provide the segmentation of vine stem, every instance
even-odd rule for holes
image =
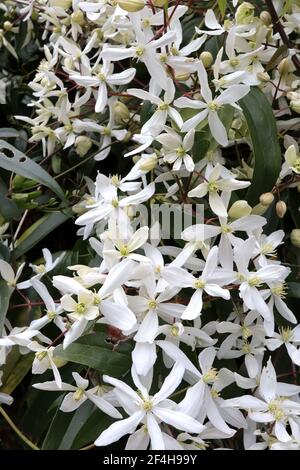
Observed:
[[[20,439],[28,445],[31,449],[36,450],[40,450],[40,448],[38,447],[25,436],[21,431],[14,423],[8,415],[0,405],[0,413],[9,425],[20,438]]]

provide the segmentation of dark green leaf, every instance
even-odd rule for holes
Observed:
[[[7,285],[6,281],[2,280],[0,282],[0,331],[2,335],[2,333],[7,312],[8,309],[11,292],[10,288]]]
[[[62,201],[66,202],[65,196],[61,188],[58,184],[43,168],[13,146],[2,140],[0,140],[0,167],[8,171],[10,171],[29,179],[36,181],[52,190]]]
[[[17,240],[16,247],[14,254],[16,258],[20,257],[33,247],[40,241],[59,226],[70,218],[71,216],[70,214],[66,214],[62,212],[53,212],[44,216],[36,222],[28,229],[23,233],[21,237]]]
[[[263,92],[257,88],[253,87],[245,98],[239,101],[239,103],[243,110],[247,123],[252,143],[255,162],[253,178],[246,196],[247,201],[253,205],[258,203],[259,196],[263,193],[271,190],[276,182],[281,168],[281,152],[278,139],[276,124],[271,106]]]

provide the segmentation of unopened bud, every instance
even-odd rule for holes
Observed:
[[[282,59],[278,66],[278,69],[281,75],[287,75],[289,71],[289,66],[290,66],[288,58],[283,58],[285,59]]]
[[[152,0],[152,4],[157,7],[162,7],[166,5],[168,1],[169,0]]]
[[[257,77],[260,81],[264,82],[268,82],[270,79],[270,77],[268,73],[266,72],[259,72],[257,73]]]
[[[231,206],[229,211],[228,214],[229,217],[234,219],[238,219],[242,217],[247,216],[251,213],[252,209],[250,205],[244,200],[238,200]]]
[[[251,214],[254,215],[262,215],[267,211],[268,207],[263,205],[260,203],[256,205],[255,205],[252,210]]]
[[[59,7],[65,9],[69,9],[72,4],[72,0],[50,0],[50,6],[53,7]]]
[[[292,245],[296,246],[296,247],[300,248],[300,229],[293,229],[291,232],[290,237]]]
[[[277,215],[279,218],[283,218],[285,215],[287,210],[287,206],[285,202],[281,200],[276,203],[276,211]]]
[[[118,124],[124,124],[130,117],[130,113],[128,107],[123,103],[119,101],[117,101],[114,106],[114,110],[115,122]]]
[[[181,72],[183,73],[179,73],[175,74],[175,79],[178,81],[187,81],[190,77],[190,73],[186,72]]]
[[[267,26],[268,26],[272,23],[272,19],[270,13],[267,11],[262,11],[260,14],[260,18],[263,24]]]
[[[260,203],[264,206],[269,207],[272,203],[274,200],[274,195],[271,193],[272,192],[262,193],[259,199]]]
[[[77,10],[77,11],[72,13],[71,16],[71,20],[73,24],[83,25],[85,22],[85,18],[83,12],[81,10]]]
[[[90,138],[86,136],[79,136],[76,138],[75,145],[75,150],[77,154],[81,157],[85,156],[88,152],[92,146],[92,142]]]
[[[5,21],[3,25],[4,30],[9,32],[10,31],[12,30],[13,26],[13,24],[9,21]]]
[[[212,54],[208,51],[203,51],[200,55],[200,59],[202,62],[205,68],[209,68],[211,66],[213,62],[213,58]]]
[[[148,156],[150,157],[144,158],[142,159],[140,164],[139,166],[140,170],[145,171],[147,172],[152,170],[156,167],[158,159],[157,155],[155,153],[151,155]]]
[[[299,113],[300,113],[300,99],[296,100],[294,100],[290,101],[290,107],[294,112]]]
[[[137,12],[143,9],[145,5],[145,4],[144,0],[117,0],[117,4],[124,10],[128,12]]]

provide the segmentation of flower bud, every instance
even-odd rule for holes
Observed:
[[[291,232],[290,237],[291,243],[296,247],[300,248],[300,229],[293,229]]]
[[[266,212],[268,207],[263,205],[260,203],[258,204],[257,205],[253,207],[251,214],[254,215],[262,215]]]
[[[130,117],[130,113],[128,107],[123,103],[119,101],[117,101],[114,106],[114,110],[115,122],[118,124],[124,124]]]
[[[76,138],[75,145],[75,150],[77,154],[81,157],[85,156],[88,152],[92,146],[92,142],[90,138],[86,136],[79,136]]]
[[[276,211],[277,215],[279,218],[283,218],[285,215],[287,210],[287,206],[285,202],[281,200],[276,203]]]
[[[272,192],[262,193],[259,199],[260,203],[264,206],[269,207],[272,203],[274,200],[274,195],[271,193]]]
[[[144,8],[145,4],[144,0],[117,0],[117,4],[124,10],[131,13],[140,11],[141,10]]]
[[[300,113],[300,99],[296,100],[294,100],[290,101],[290,107],[294,112],[299,113]]]
[[[268,73],[266,72],[259,72],[257,73],[257,77],[260,81],[264,82],[268,82],[270,79],[270,77]]]
[[[270,13],[267,11],[262,11],[260,14],[260,18],[262,22],[265,26],[269,26],[272,22],[272,19]]]
[[[166,5],[168,1],[169,0],[152,0],[152,4],[157,7],[162,7]]]
[[[69,9],[72,4],[72,0],[50,0],[50,6],[53,7],[59,7],[65,9]]]
[[[212,54],[208,51],[203,51],[200,55],[200,59],[202,62],[205,68],[209,68],[211,66],[213,62],[213,58]]]
[[[147,157],[142,159],[139,165],[140,170],[145,171],[147,172],[152,170],[156,167],[158,159],[157,155],[155,153]]]
[[[81,10],[77,10],[77,11],[72,13],[71,16],[71,21],[73,24],[77,24],[81,26],[85,23],[85,18],[83,12]]]
[[[3,24],[3,26],[4,30],[9,32],[10,31],[12,30],[13,26],[13,24],[9,21],[5,21]]]
[[[287,58],[283,58],[285,59],[282,59],[278,66],[278,69],[281,75],[287,75],[289,71],[289,59]]]
[[[228,211],[228,216],[233,219],[238,219],[242,217],[247,216],[251,213],[252,209],[250,205],[244,200],[238,200],[231,206],[229,212]]]
[[[190,77],[190,73],[186,72],[183,72],[175,74],[175,79],[178,81],[187,81]]]
[[[248,2],[243,2],[237,9],[235,16],[235,17],[237,24],[248,24],[252,22],[254,16],[254,12],[255,6]]]

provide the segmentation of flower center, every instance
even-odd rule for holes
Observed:
[[[255,277],[248,279],[248,283],[250,287],[258,287],[262,285],[262,282],[259,277]]]
[[[296,173],[300,173],[300,156],[298,157],[297,158],[293,164],[292,168]]]
[[[168,110],[169,106],[169,104],[167,103],[162,103],[162,104],[158,106],[158,110],[163,111],[164,111]]]
[[[118,199],[113,199],[111,203],[114,208],[118,208],[119,207],[119,203]]]
[[[56,312],[52,311],[47,311],[46,313],[49,319],[52,320],[57,316]]]
[[[46,268],[44,264],[39,264],[41,265],[36,266],[36,272],[41,274],[46,272]]]
[[[183,158],[184,157],[186,153],[185,149],[181,146],[176,149],[176,154],[179,158]]]
[[[40,351],[35,353],[35,357],[40,361],[42,361],[45,357],[47,354],[47,352],[45,351]]]
[[[206,384],[213,383],[214,383],[218,377],[218,370],[214,368],[210,368],[202,377],[202,379]]]
[[[147,400],[143,400],[142,407],[146,412],[151,411],[153,407],[153,404],[151,400],[149,399],[145,399]]]
[[[218,190],[218,183],[215,181],[210,181],[208,184],[208,188],[209,192],[217,192]]]
[[[84,390],[80,388],[79,388],[74,392],[73,397],[74,401],[80,401],[84,394]]]
[[[204,288],[206,284],[204,280],[203,279],[199,279],[195,281],[194,286],[195,289],[202,289]]]
[[[275,400],[271,401],[268,405],[268,409],[272,414],[274,417],[276,421],[278,421],[283,420],[281,419],[285,417],[285,414],[283,410],[282,411],[281,402],[282,400],[278,399],[280,400]]]
[[[152,310],[156,308],[157,306],[157,302],[154,300],[150,300],[148,303],[148,305],[149,309],[153,309]]]
[[[137,57],[141,57],[143,56],[145,51],[145,47],[141,45],[142,46],[138,46],[135,51],[135,53]]]
[[[293,337],[293,330],[289,327],[285,327],[287,328],[281,327],[283,328],[279,328],[280,335],[282,339],[283,342],[287,343],[291,341]]]
[[[252,332],[250,328],[245,325],[243,325],[241,329],[242,333],[242,337],[245,341],[246,340],[250,337],[252,336]]]
[[[76,313],[81,314],[83,314],[84,313],[86,309],[86,305],[83,303],[81,302],[77,304],[76,307]]]
[[[271,290],[272,294],[281,298],[285,298],[287,290],[287,287],[285,283],[283,283],[271,288]]]
[[[218,112],[216,111],[220,110],[221,106],[217,103],[215,101],[211,101],[213,102],[208,103],[208,107],[211,111]]]
[[[120,254],[123,256],[127,256],[129,253],[128,245],[124,244],[126,245],[122,245],[119,250]]]

